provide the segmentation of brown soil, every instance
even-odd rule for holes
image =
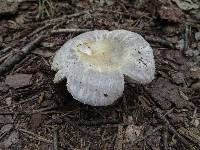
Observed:
[[[49,0],[41,0],[41,4],[35,0],[25,0],[22,2],[0,2],[0,85],[0,149],[40,149],[44,150],[49,149],[60,150],[64,149],[105,150],[114,149],[118,150],[123,149],[132,149],[136,150],[145,149],[149,150],[168,149],[176,150],[193,149],[200,150],[200,127],[199,123],[200,113],[199,109],[200,105],[200,37],[197,36],[200,31],[200,21],[199,10],[195,8],[186,11],[178,7],[174,0],[168,2],[159,0],[137,0],[134,2],[126,0],[114,1],[116,0],[105,0],[100,2],[97,0],[84,0],[80,1],[76,0],[70,0],[66,2],[62,0],[53,1]],[[50,66],[54,54],[66,41],[80,33],[79,28],[84,29],[105,29],[109,30],[120,29],[124,29],[136,32],[140,34],[150,43],[154,50],[156,65],[156,77],[154,81],[147,85],[132,85],[126,83],[123,96],[112,105],[105,107],[93,107],[85,105],[73,99],[66,89],[65,82],[58,84],[53,83],[55,72],[51,71]],[[35,40],[38,36],[44,36],[31,51],[21,55],[23,48],[28,44]],[[9,67],[5,65],[6,60],[8,62],[15,56],[20,59]],[[75,29],[74,31],[58,32],[58,29]],[[2,66],[7,68],[1,73]]]

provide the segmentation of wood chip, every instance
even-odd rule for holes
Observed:
[[[6,81],[5,81],[7,85],[8,85],[13,88],[15,88],[15,89],[24,87],[30,85],[31,83],[32,74],[17,74],[13,75],[7,75],[6,77]]]
[[[41,113],[36,113],[31,116],[31,121],[30,122],[31,128],[36,129],[39,127],[42,122],[42,117]]]

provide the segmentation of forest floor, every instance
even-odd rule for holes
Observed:
[[[0,2],[0,124],[0,149],[25,150],[35,149],[46,150],[78,149],[85,150],[108,150],[112,149],[119,150],[138,150],[142,149],[151,150],[168,149],[173,150],[200,149],[200,27],[200,2],[196,0],[137,0],[133,2],[126,0],[84,0],[80,1],[76,0],[38,0],[5,0]],[[126,82],[123,96],[112,105],[104,107],[92,107],[78,102],[67,92],[65,83],[53,84],[54,73],[50,67],[54,54],[65,42],[88,29],[90,30],[101,29],[111,30],[118,29],[124,29],[139,33],[150,43],[153,49],[156,63],[156,78],[148,85],[138,85],[132,86]]]

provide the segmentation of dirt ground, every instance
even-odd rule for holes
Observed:
[[[51,150],[74,149],[89,150],[108,150],[112,149],[119,150],[173,150],[200,149],[200,53],[200,2],[196,0],[137,0],[133,1],[123,0],[54,0],[5,0],[0,2],[0,124],[0,149],[25,150]],[[112,105],[105,107],[93,107],[77,102],[66,90],[65,82],[58,84],[53,84],[54,73],[50,67],[53,55],[66,41],[85,31],[103,28],[109,30],[124,29],[139,33],[150,43],[153,49],[156,63],[156,78],[149,85],[133,85],[126,83],[123,96]]]

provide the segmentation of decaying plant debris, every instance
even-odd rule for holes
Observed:
[[[1,71],[0,82],[0,149],[114,149],[173,149],[177,150],[182,149],[200,149],[199,132],[200,128],[199,124],[200,90],[200,40],[199,36],[200,28],[200,18],[199,1],[195,0],[172,0],[168,1],[154,0],[138,0],[134,1],[124,0],[117,1],[113,0],[88,0],[80,1],[72,0],[66,1],[40,0],[40,3],[34,0],[0,1],[0,47],[0,69],[5,68]],[[68,40],[78,35],[79,33],[94,29],[103,30],[110,30],[123,29],[139,33],[150,43],[154,51],[156,66],[156,76],[152,83],[144,86],[140,85],[125,84],[125,91],[122,97],[111,106],[103,107],[93,107],[82,104],[74,100],[70,94],[63,88],[65,83],[61,83],[56,86],[53,82],[55,72],[51,71],[50,66],[52,59],[52,55]],[[1,8],[10,6],[10,9]]]

